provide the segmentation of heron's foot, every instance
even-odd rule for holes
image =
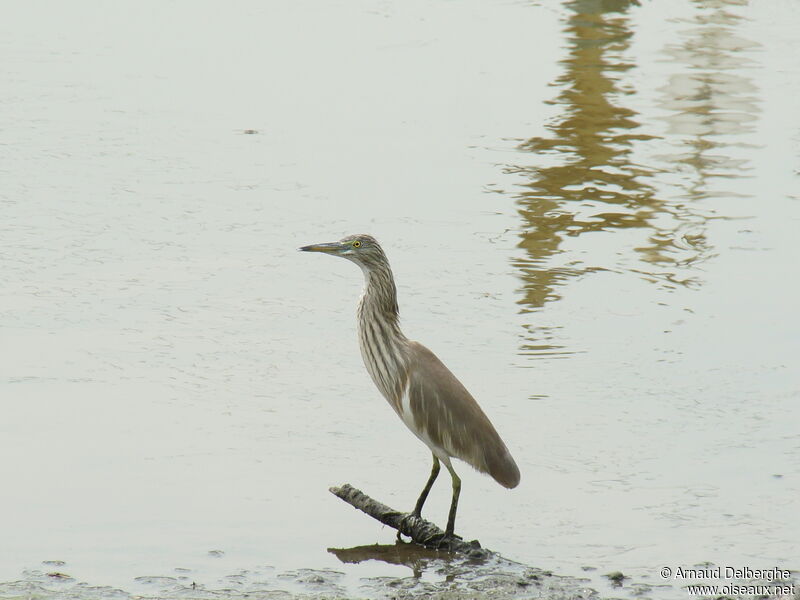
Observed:
[[[415,511],[411,511],[413,512],[407,513],[401,520],[397,532],[396,538],[398,541],[402,541],[403,530],[408,528],[409,522],[413,519],[421,519],[421,515]]]
[[[445,532],[445,533],[432,536],[425,540],[425,545],[440,550],[452,550],[453,543],[463,541],[463,538],[451,532]]]

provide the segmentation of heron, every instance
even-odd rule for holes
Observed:
[[[364,274],[365,286],[357,306],[358,339],[363,362],[375,385],[410,431],[431,450],[433,461],[430,475],[411,513],[414,517],[421,518],[422,509],[443,463],[449,472],[452,480],[452,497],[443,541],[454,537],[455,520],[461,488],[461,480],[452,466],[451,458],[457,458],[492,477],[501,485],[510,489],[516,487],[520,480],[520,472],[508,449],[489,419],[473,397],[456,377],[427,347],[406,337],[400,329],[396,287],[390,264],[380,244],[371,235],[359,234],[345,237],[336,242],[314,244],[301,247],[301,251],[322,253],[347,259],[359,266]]]

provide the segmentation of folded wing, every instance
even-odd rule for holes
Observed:
[[[408,397],[415,426],[421,433],[449,455],[463,460],[479,471],[490,475],[499,483],[508,488],[515,488],[520,480],[520,472],[514,460],[494,427],[473,397],[441,361],[426,347],[416,342],[409,342]]]

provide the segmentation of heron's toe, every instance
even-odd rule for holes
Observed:
[[[435,535],[425,540],[425,545],[438,550],[445,550],[452,551],[454,543],[463,541],[463,538],[453,533],[445,533],[441,534]]]
[[[398,541],[401,540],[401,536],[404,535],[411,537],[409,531],[411,522],[415,519],[421,518],[419,514],[413,511],[404,515],[400,520],[397,531],[397,535],[396,537]]]

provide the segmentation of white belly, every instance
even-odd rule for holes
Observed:
[[[449,460],[450,456],[441,448],[434,443],[427,434],[416,426],[411,409],[409,393],[407,386],[403,393],[399,408],[398,415],[411,432],[419,439],[428,446],[432,453],[447,465],[451,464]]]

